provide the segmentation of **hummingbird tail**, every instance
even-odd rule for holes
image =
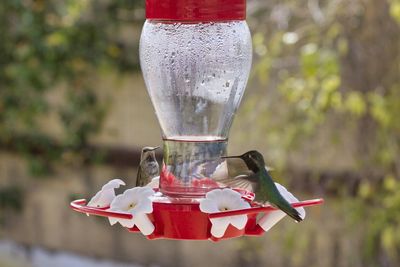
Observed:
[[[303,221],[303,219],[300,215],[298,211],[290,205],[291,206],[283,205],[278,205],[279,210],[280,209],[297,222],[299,222]]]

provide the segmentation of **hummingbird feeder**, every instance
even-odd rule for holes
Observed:
[[[222,156],[226,155],[229,130],[245,89],[251,67],[252,55],[252,41],[250,32],[246,22],[246,0],[146,0],[146,21],[143,28],[140,41],[140,61],[145,83],[162,130],[163,142],[163,164],[159,178],[151,191],[134,188],[126,191],[123,195],[142,194],[147,201],[128,204],[132,208],[137,208],[138,213],[126,212],[113,208],[113,204],[102,206],[89,206],[85,199],[71,202],[71,208],[76,211],[92,215],[108,217],[112,224],[118,221],[132,232],[142,232],[149,239],[161,238],[195,240],[218,240],[242,236],[259,236],[270,229],[262,225],[263,218],[279,221],[285,214],[269,205],[261,206],[254,202],[254,193],[243,189],[224,189],[213,177],[223,162]],[[321,204],[323,199],[300,201],[294,198],[290,203],[296,208]],[[121,207],[128,205],[123,196],[117,196]],[[115,197],[114,188],[110,191],[103,187],[104,191]],[[259,220],[257,215],[261,213],[263,217]]]

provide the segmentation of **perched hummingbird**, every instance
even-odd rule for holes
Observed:
[[[155,156],[155,150],[159,148],[160,147],[145,147],[142,149],[140,162],[138,170],[136,182],[136,186],[144,186],[151,182],[152,178],[159,176],[159,166]]]
[[[267,201],[284,212],[298,222],[303,220],[297,210],[291,206],[285,198],[279,192],[272,178],[269,174],[265,166],[263,155],[257,151],[253,150],[245,153],[239,156],[231,156],[221,157],[226,159],[233,158],[239,158],[243,160],[247,166],[247,167],[250,172],[240,175],[230,179],[224,179],[222,182],[231,187],[246,187],[250,184],[252,187],[255,194],[255,201],[263,203],[267,202]]]

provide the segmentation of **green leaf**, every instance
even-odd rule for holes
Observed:
[[[360,117],[365,114],[367,108],[366,101],[365,101],[363,96],[360,92],[352,91],[347,96],[345,100],[345,106],[349,112],[358,117]]]

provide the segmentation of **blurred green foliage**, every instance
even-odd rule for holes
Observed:
[[[138,69],[137,44],[127,44],[116,33],[127,26],[133,26],[143,19],[143,1],[120,0],[116,1],[99,1],[77,0],[60,1],[56,0],[46,1],[4,0],[0,7],[0,143],[7,146],[11,141],[18,143],[18,151],[26,156],[29,160],[33,174],[40,175],[47,173],[52,162],[60,159],[63,153],[74,151],[78,154],[87,146],[89,137],[100,130],[107,105],[100,100],[96,92],[95,76],[108,71],[132,71]],[[59,152],[48,149],[49,137],[42,124],[53,113],[64,129],[64,133],[56,138],[60,146]],[[31,154],[30,148],[31,144],[25,138],[19,142],[13,139],[20,135],[31,135],[33,142],[43,148],[41,158]],[[61,89],[64,95],[63,101],[56,106],[49,95],[52,91]]]
[[[96,91],[96,76],[111,72],[137,71],[139,67],[137,52],[137,42],[131,43],[124,41],[119,33],[127,27],[135,28],[137,24],[142,22],[144,16],[143,1],[126,0],[100,1],[78,0],[3,0],[0,5],[0,148],[10,149],[24,156],[27,160],[31,174],[36,177],[49,177],[54,162],[82,159],[82,154],[90,154],[90,160],[96,161],[102,155],[93,155],[92,151],[87,151],[90,137],[101,129],[107,106],[99,97]],[[23,203],[22,199],[23,193],[21,187],[0,188],[0,209],[20,209]],[[64,129],[61,135],[55,136],[47,131],[47,121],[52,117]],[[61,100],[54,101],[53,91],[60,95]]]
[[[384,263],[393,266],[400,261],[400,118],[400,0],[382,1],[366,0],[320,1],[312,0],[292,1],[277,1],[257,2],[254,15],[250,20],[257,32],[253,34],[253,41],[256,58],[255,76],[261,88],[247,97],[244,107],[248,112],[248,124],[259,126],[253,129],[261,134],[268,143],[268,149],[279,166],[287,167],[290,163],[290,153],[300,147],[304,148],[304,144],[312,145],[313,141],[323,129],[330,129],[324,136],[324,144],[334,148],[344,141],[339,137],[350,138],[355,145],[356,164],[351,171],[363,176],[357,194],[341,194],[344,190],[336,189],[340,196],[348,200],[348,210],[342,210],[343,216],[354,214],[352,223],[362,223],[366,226],[364,248],[366,266],[380,266]],[[339,187],[346,187],[346,184],[340,184]],[[323,155],[323,149],[317,152]]]

